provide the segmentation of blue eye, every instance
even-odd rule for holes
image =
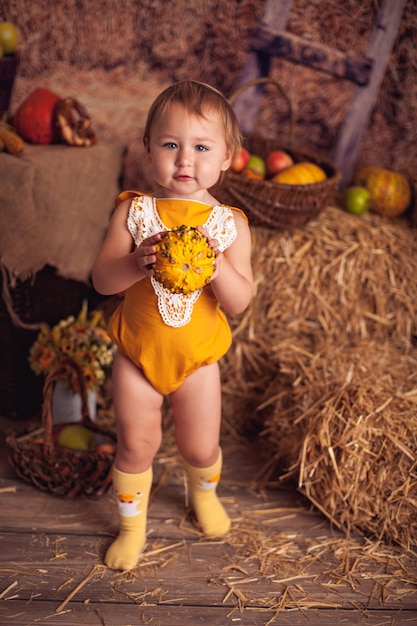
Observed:
[[[203,145],[197,145],[196,147],[196,151],[200,152],[204,152],[208,150],[208,147]]]
[[[177,144],[173,142],[168,142],[164,144],[163,147],[166,148],[170,150],[174,150],[178,148]]]

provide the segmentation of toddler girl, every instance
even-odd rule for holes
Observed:
[[[189,481],[191,499],[198,523],[206,537],[217,537],[229,531],[230,519],[215,493],[223,464],[219,445],[221,416],[221,386],[218,361],[231,346],[231,331],[222,309],[233,316],[243,312],[252,298],[251,239],[246,217],[240,210],[220,204],[209,191],[229,167],[240,146],[240,132],[234,112],[226,99],[214,88],[196,81],[182,81],[171,86],[161,93],[150,108],[144,132],[144,147],[158,189],[152,194],[129,190],[120,194],[104,241],[93,268],[93,283],[98,292],[107,295],[123,292],[124,298],[110,320],[109,332],[118,348],[113,367],[113,386],[118,442],[113,478],[113,487],[119,503],[120,534],[107,551],[105,562],[109,568],[127,570],[134,568],[145,543],[147,508],[152,481],[152,464],[161,442],[161,409],[164,396],[168,396],[173,410],[176,441]],[[156,244],[168,230],[181,225],[197,227],[207,237],[215,255],[215,270],[209,285],[188,295],[170,293],[155,280],[152,266],[155,261]]]

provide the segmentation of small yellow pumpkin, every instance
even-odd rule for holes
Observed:
[[[369,166],[361,169],[356,173],[353,179],[353,184],[366,188],[370,194],[369,209],[381,215],[392,217],[398,216],[405,212],[410,204],[411,198],[411,188],[408,180],[402,173],[376,166]]]
[[[215,254],[206,237],[194,227],[182,225],[169,231],[156,245],[156,261],[153,266],[155,279],[167,289],[173,293],[188,294],[205,286],[210,280],[214,271]]]
[[[281,184],[296,185],[303,185],[321,182],[327,178],[325,172],[317,164],[306,161],[297,163],[276,174],[271,180],[274,182]]]

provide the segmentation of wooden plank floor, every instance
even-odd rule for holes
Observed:
[[[195,528],[186,507],[183,472],[173,446],[164,446],[155,463],[154,488],[149,511],[148,540],[145,552],[136,569],[128,574],[107,570],[102,564],[104,552],[118,530],[113,500],[110,492],[95,501],[84,498],[73,500],[60,499],[44,493],[18,479],[7,462],[3,434],[10,428],[17,428],[22,425],[0,418],[1,437],[0,482],[0,623],[9,626],[36,624],[67,626],[135,626],[145,624],[156,626],[190,625],[225,626],[229,624],[264,626],[272,624],[322,626],[366,624],[372,626],[417,624],[417,562],[414,553],[404,554],[393,548],[345,536],[332,528],[327,520],[312,509],[294,488],[270,485],[261,489],[253,480],[262,462],[258,447],[226,439],[222,442],[225,461],[224,473],[219,492],[233,520],[232,530],[221,540],[205,540]]]

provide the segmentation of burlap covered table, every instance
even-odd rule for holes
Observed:
[[[40,146],[27,145],[22,158],[0,152],[0,257],[2,296],[0,303],[0,415],[25,417],[40,408],[42,380],[34,378],[27,361],[28,350],[36,335],[36,326],[42,322],[50,324],[78,311],[84,298],[91,298],[93,305],[95,296],[89,280],[92,266],[106,231],[119,187],[123,163],[124,147],[121,143],[100,141],[91,148],[79,148],[62,145]]]
[[[91,148],[79,148],[62,145],[40,146],[28,145],[21,159],[5,153],[0,153],[0,260],[7,269],[13,285],[16,278],[24,278],[37,272],[47,265],[54,267],[60,276],[84,282],[88,280],[92,265],[102,240],[119,186],[123,154],[123,144],[99,142]]]

